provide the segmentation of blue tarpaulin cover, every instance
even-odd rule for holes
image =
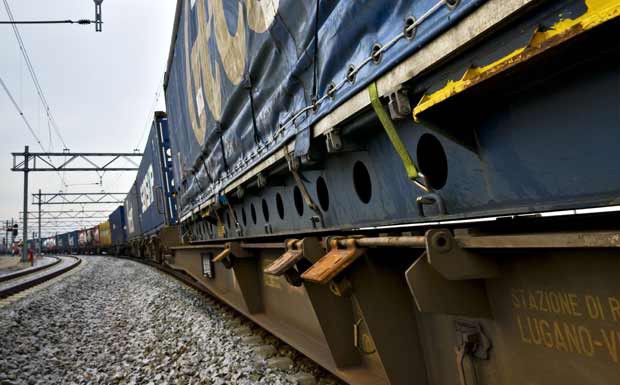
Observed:
[[[311,125],[386,71],[412,54],[479,6],[484,0],[441,1],[435,0],[402,1],[398,0],[335,1],[315,0],[257,0],[235,1],[211,0],[179,0],[165,85],[167,109],[171,127],[175,180],[179,182],[180,197],[178,201],[182,214],[204,199],[211,197],[253,165],[294,138],[297,156],[307,150]],[[382,54],[371,61],[372,48],[381,49]],[[416,21],[411,34],[404,35],[404,28]],[[348,70],[355,74],[346,81]]]

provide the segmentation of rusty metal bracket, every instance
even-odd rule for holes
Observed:
[[[297,262],[303,258],[303,240],[292,239],[285,241],[286,248],[286,252],[264,269],[264,273],[277,276],[284,275],[289,270],[293,268]]]
[[[338,248],[339,240],[334,240],[330,241],[331,250],[301,275],[304,280],[321,284],[327,284],[350,265],[358,258],[365,253],[365,249],[357,247],[355,239],[347,239],[345,248]]]
[[[231,254],[231,252],[230,248],[226,248],[212,259],[214,263],[220,262],[226,258]]]
[[[499,269],[495,259],[491,257],[481,255],[473,251],[461,248],[455,240],[452,234],[449,230],[441,229],[431,229],[426,232],[426,249],[429,264],[447,280],[491,279],[499,277]]]
[[[239,242],[227,242],[225,246],[224,250],[211,259],[215,263],[222,262],[226,268],[232,267],[232,257],[243,258],[247,258],[252,257],[252,254],[247,251],[243,248]]]
[[[318,238],[305,238],[300,240],[296,239],[290,239],[285,242],[286,252],[263,270],[265,274],[280,276],[284,276],[287,282],[293,286],[300,287],[303,282],[300,271],[308,264],[314,262],[319,259],[322,254],[322,249]],[[307,260],[306,265],[299,264],[303,259]]]

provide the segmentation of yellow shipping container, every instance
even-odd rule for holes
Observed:
[[[109,221],[106,221],[99,225],[98,224],[99,230],[99,234],[100,240],[99,245],[102,247],[107,247],[112,245],[111,234],[110,225]]]

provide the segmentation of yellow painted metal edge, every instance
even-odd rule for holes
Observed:
[[[413,117],[416,122],[420,121],[419,114],[444,101],[464,91],[481,82],[533,57],[547,49],[606,22],[620,15],[620,2],[616,0],[586,0],[587,10],[584,14],[575,19],[563,19],[546,31],[536,31],[527,45],[514,51],[498,60],[482,67],[473,67],[467,70],[460,80],[450,81],[441,89],[433,93],[424,96],[413,110]]]

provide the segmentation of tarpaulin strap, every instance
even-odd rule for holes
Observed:
[[[229,212],[229,216],[232,216],[232,218],[234,222],[235,228],[240,232],[242,231],[235,212],[231,205],[229,200],[226,195],[220,195],[219,200],[222,204],[226,206]]]
[[[296,184],[299,189],[304,200],[306,204],[311,210],[315,212],[318,217],[322,227],[324,227],[324,223],[322,213],[319,208],[313,200],[308,191],[303,181],[300,173],[288,151],[286,151],[285,156],[290,170],[293,175]]]
[[[216,217],[217,222],[216,227],[216,233],[218,237],[224,237],[225,233],[225,228],[223,222],[218,213],[217,210],[214,210],[214,213]]]
[[[260,138],[257,125],[255,108],[253,90],[253,84],[250,77],[248,75],[245,82],[245,86],[248,91],[249,98],[251,110],[254,141],[256,144],[260,144]]]
[[[383,106],[379,98],[376,83],[375,81],[369,85],[368,90],[371,104],[394,148],[400,157],[408,176],[418,187],[427,192],[432,192],[432,189],[428,185],[423,174],[418,171],[405,145],[398,134],[394,125],[388,113]]]
[[[416,181],[416,178],[420,175],[405,145],[399,136],[393,123],[389,115],[384,108],[379,98],[376,82],[374,82],[369,85],[368,90],[371,104],[394,148],[400,157],[407,174],[410,179]]]

